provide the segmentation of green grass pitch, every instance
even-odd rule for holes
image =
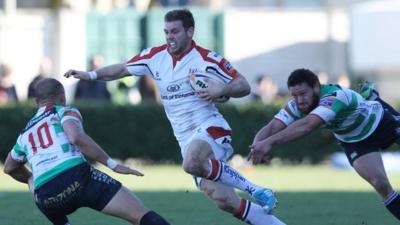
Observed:
[[[244,175],[257,183],[272,188],[278,193],[279,205],[273,213],[289,225],[394,225],[399,223],[384,207],[378,196],[367,183],[360,178],[354,171],[333,169],[326,165],[321,166],[258,166],[254,168],[239,169]],[[195,188],[191,176],[185,174],[179,166],[152,166],[138,167],[138,169],[145,173],[144,177],[118,175],[103,167],[98,167],[119,180],[141,198],[145,205],[157,211],[175,225],[236,225],[245,224],[238,221],[228,214],[218,210],[214,204]],[[50,224],[35,206],[26,186],[13,180],[3,173],[1,167],[0,178],[0,225],[41,225]],[[129,223],[119,219],[103,215],[90,209],[80,209],[69,217],[72,225],[87,225],[91,224],[104,225],[116,225]],[[400,173],[388,173],[393,186],[399,190],[400,184]]]

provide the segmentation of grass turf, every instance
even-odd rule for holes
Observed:
[[[393,225],[399,223],[386,210],[377,195],[368,184],[352,171],[344,170],[336,170],[326,166],[305,166],[261,167],[241,169],[242,173],[257,183],[270,187],[277,191],[279,206],[273,213],[289,225]],[[153,166],[138,168],[147,175],[141,178],[130,176],[119,175],[112,173],[106,168],[99,168],[119,180],[137,194],[147,206],[157,211],[175,225],[237,225],[242,224],[228,214],[218,210],[214,204],[195,188],[191,177],[182,172],[179,166]],[[19,225],[26,224],[37,225],[50,224],[34,205],[31,195],[26,190],[26,186],[18,183],[0,172],[0,225]],[[81,209],[69,217],[72,225],[101,224],[129,224],[124,221],[104,215],[89,209]],[[390,173],[389,176],[394,187],[400,187],[400,174],[394,174]]]

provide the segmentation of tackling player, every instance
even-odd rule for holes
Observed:
[[[189,10],[171,10],[165,16],[165,22],[164,31],[167,44],[160,46],[146,49],[125,63],[111,65],[89,72],[73,70],[66,71],[65,76],[88,80],[113,80],[132,75],[141,76],[147,75],[154,79],[159,89],[161,100],[168,118],[172,126],[176,138],[179,143],[183,160],[183,169],[188,173],[196,177],[196,182],[199,188],[216,203],[218,207],[232,214],[239,219],[254,225],[284,224],[275,217],[269,214],[276,204],[276,199],[271,190],[252,183],[232,168],[228,166],[226,162],[233,152],[231,144],[231,128],[212,102],[220,96],[241,97],[250,93],[250,86],[244,77],[234,69],[226,59],[216,53],[198,46],[193,40],[195,26],[193,16]],[[204,71],[215,74],[225,81],[226,85],[210,80],[209,87],[196,94],[188,82],[191,74],[198,71]],[[246,192],[255,199],[257,204],[242,198],[241,200],[235,192],[234,187]]]
[[[117,173],[144,176],[140,172],[117,163],[109,157],[99,145],[84,132],[81,115],[76,108],[65,106],[65,93],[62,85],[58,80],[47,78],[37,82],[35,90],[38,109],[36,113],[19,135],[17,142],[7,157],[4,167],[4,171],[18,181],[28,183],[30,190],[33,190],[36,204],[42,213],[55,225],[69,225],[67,216],[80,207],[89,207],[103,213],[118,217],[137,225],[170,225],[160,215],[144,207],[138,198],[119,182],[88,164],[82,153],[88,157],[105,165]],[[27,161],[31,167],[32,174],[24,165]]]
[[[335,84],[321,85],[316,75],[308,69],[296,69],[289,77],[287,83],[292,99],[271,121],[258,132],[254,139],[249,157],[255,164],[260,163],[273,145],[287,142],[304,136],[321,126],[331,130],[343,148],[350,163],[361,177],[371,184],[382,198],[386,207],[400,221],[400,198],[398,192],[394,191],[387,177],[381,157],[380,151],[390,146],[400,138],[400,117],[398,112],[380,98],[377,92],[369,88],[365,89],[363,93],[368,93],[364,97],[354,91]]]

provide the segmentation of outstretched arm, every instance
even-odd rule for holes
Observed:
[[[73,120],[66,120],[62,125],[65,132],[70,142],[78,147],[81,151],[83,153],[90,158],[99,162],[109,167],[116,172],[124,174],[130,174],[139,176],[143,176],[142,172],[137,171],[125,166],[119,164],[115,165],[110,165],[110,160],[114,163],[108,155],[93,139],[86,134],[80,124]]]
[[[304,118],[296,121],[291,124],[284,129],[265,139],[254,143],[250,147],[251,151],[248,157],[255,164],[261,163],[265,156],[271,149],[273,145],[278,144],[285,143],[296,139],[304,136],[308,134],[312,131],[320,127],[324,122],[321,118],[315,115],[311,114]]]
[[[253,144],[263,140],[282,130],[286,128],[286,126],[281,120],[274,118],[270,121],[270,122],[259,130],[254,138],[253,143]]]
[[[119,64],[115,64],[103,67],[93,71],[85,72],[87,71],[70,70],[65,73],[64,76],[68,78],[72,76],[73,77],[78,79],[87,80],[104,80],[106,81],[111,80],[115,80],[129,75],[130,74],[127,69],[125,63],[121,63]]]

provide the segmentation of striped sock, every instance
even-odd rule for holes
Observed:
[[[237,218],[249,224],[254,225],[285,225],[284,223],[274,216],[272,215],[266,214],[261,206],[251,202],[245,199],[242,199],[241,202],[240,206],[236,213],[233,215]]]
[[[154,211],[150,211],[143,215],[143,216],[140,220],[140,225],[170,225],[165,219],[155,212]]]
[[[246,192],[252,196],[254,192],[263,188],[251,182],[235,170],[222,161],[210,159],[209,162],[209,171],[208,176],[205,178],[216,182],[220,182],[231,187],[233,187],[243,191]]]
[[[393,191],[391,195],[384,201],[384,203],[387,209],[399,220],[400,220],[400,196],[398,192],[394,191]]]
[[[246,221],[247,217],[251,207],[251,202],[245,199],[241,199],[241,203],[239,208],[235,214],[233,215],[237,218],[243,221]]]
[[[209,160],[209,172],[206,178],[207,179],[214,181],[218,181],[220,179],[222,172],[222,162],[218,160]]]

